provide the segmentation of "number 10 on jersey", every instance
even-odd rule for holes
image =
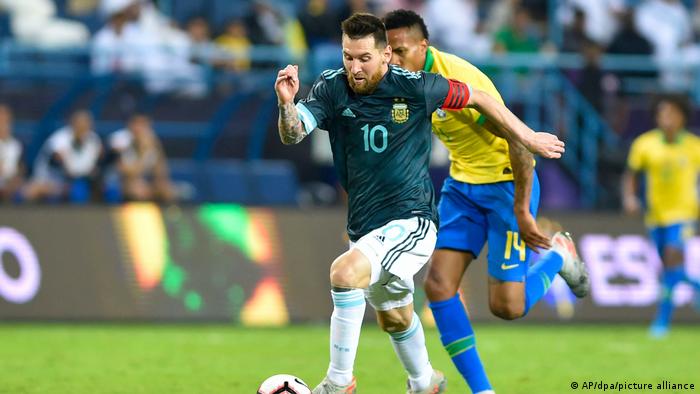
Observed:
[[[388,144],[388,131],[385,127],[381,125],[377,125],[371,128],[371,130],[368,124],[367,124],[361,128],[364,132],[364,150],[369,151],[370,149],[376,153],[381,153],[387,148]],[[381,145],[377,146],[376,137],[377,132],[381,132]]]

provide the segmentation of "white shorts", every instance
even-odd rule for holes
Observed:
[[[394,220],[362,237],[356,243],[351,243],[350,247],[361,251],[371,264],[371,277],[369,286],[365,291],[365,297],[376,311],[384,311],[405,306],[413,302],[413,294],[414,288],[413,277],[428,261],[435,247],[437,230],[433,222],[428,219],[417,217],[408,219]]]

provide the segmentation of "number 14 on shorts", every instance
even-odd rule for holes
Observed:
[[[524,241],[519,238],[519,233],[512,231],[507,231],[506,245],[505,248],[504,257],[506,260],[510,260],[512,251],[515,250],[519,255],[519,261],[526,261],[526,245]]]

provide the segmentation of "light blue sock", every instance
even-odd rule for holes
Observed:
[[[478,393],[483,391],[492,390],[476,348],[474,332],[458,294],[450,299],[429,304],[437,326],[440,332],[442,343],[457,368],[471,389],[473,393]]]
[[[685,276],[684,267],[681,265],[676,267],[664,268],[662,276],[661,296],[660,299],[656,317],[653,324],[654,326],[667,328],[669,326],[674,308],[673,303],[673,290],[676,285],[683,280]]]
[[[563,264],[563,258],[556,252],[550,250],[543,255],[537,262],[528,269],[525,286],[525,305],[524,316],[528,313],[532,306],[536,304],[549,289],[556,274],[560,271]]]

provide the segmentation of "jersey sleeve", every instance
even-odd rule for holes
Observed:
[[[306,98],[297,102],[296,107],[299,117],[307,133],[311,133],[315,128],[327,129],[328,122],[332,116],[332,103],[331,99],[332,95],[330,91],[329,81],[322,76],[320,76],[313,85]]]
[[[643,170],[645,166],[644,153],[644,139],[640,137],[635,140],[631,146],[630,149],[627,160],[627,164],[628,168],[634,171],[639,171]]]
[[[430,113],[440,108],[447,110],[461,110],[467,106],[472,90],[468,84],[454,80],[445,78],[438,74],[426,73],[424,80],[424,89],[426,100],[426,104]]]

